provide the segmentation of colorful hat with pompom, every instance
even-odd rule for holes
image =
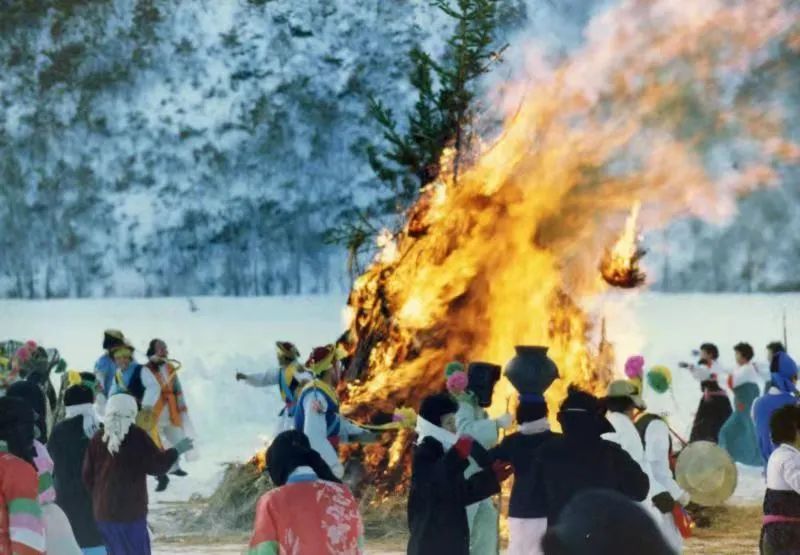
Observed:
[[[468,377],[463,364],[457,361],[454,361],[447,364],[445,368],[446,386],[449,392],[454,395],[458,395],[465,392],[468,384]]]
[[[625,375],[630,379],[641,379],[643,374],[643,370],[645,362],[644,358],[640,355],[635,355],[628,358],[625,363]]]
[[[662,394],[668,391],[671,386],[672,379],[671,372],[666,366],[658,365],[651,368],[647,373],[646,379],[649,386],[657,393]]]

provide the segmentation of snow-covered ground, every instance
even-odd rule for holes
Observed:
[[[342,330],[343,296],[313,297],[225,298],[194,298],[195,312],[184,298],[27,301],[0,300],[0,338],[34,339],[46,345],[59,347],[72,369],[90,369],[101,352],[102,329],[109,327],[121,328],[133,341],[141,361],[149,339],[159,336],[168,342],[172,355],[183,363],[182,377],[198,438],[200,460],[186,465],[190,477],[174,480],[166,493],[153,495],[155,500],[184,500],[194,493],[209,494],[220,479],[223,462],[247,460],[274,432],[280,401],[275,389],[256,389],[234,381],[234,371],[256,372],[274,363],[274,341],[284,339],[296,342],[304,354],[315,345],[333,341]],[[676,366],[680,360],[692,360],[691,351],[704,341],[718,343],[723,364],[734,365],[732,346],[739,341],[749,341],[763,359],[766,342],[782,338],[782,314],[786,310],[789,344],[800,330],[800,295],[668,295],[647,293],[610,295],[597,300],[590,308],[594,314],[607,317],[608,339],[614,343],[620,367],[629,354],[642,353],[649,364],[664,364],[673,369],[675,394],[658,398],[645,394],[650,406],[670,412],[673,426],[687,435],[701,393],[692,378]],[[734,502],[759,502],[763,489],[759,469],[743,469]]]

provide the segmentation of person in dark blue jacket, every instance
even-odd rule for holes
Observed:
[[[777,352],[770,363],[771,377],[771,382],[766,393],[753,403],[752,415],[755,424],[759,447],[765,466],[775,448],[774,444],[770,436],[770,420],[773,413],[781,407],[798,403],[796,384],[798,372],[798,368],[794,360],[785,352]]]

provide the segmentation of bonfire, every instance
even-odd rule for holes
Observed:
[[[645,283],[641,235],[685,216],[720,221],[733,214],[737,198],[759,187],[778,183],[777,163],[797,160],[800,149],[784,137],[777,103],[769,106],[749,101],[735,88],[760,70],[765,51],[777,44],[796,52],[798,5],[780,0],[688,3],[668,0],[625,0],[591,22],[586,32],[587,42],[554,70],[543,70],[544,63],[532,63],[529,79],[503,84],[500,108],[506,112],[502,132],[467,157],[471,164],[452,174],[452,151],[445,154],[435,181],[427,184],[399,230],[381,232],[376,259],[354,283],[346,306],[350,363],[341,391],[344,414],[364,424],[383,420],[400,407],[417,408],[424,395],[444,389],[444,366],[452,360],[507,362],[518,344],[547,345],[561,375],[545,395],[553,415],[571,383],[600,394],[613,375],[613,349],[584,307],[613,287],[634,290]],[[413,431],[403,430],[385,434],[379,445],[346,448],[343,454],[385,494],[404,491]],[[505,411],[515,392],[506,380],[500,380],[489,412],[493,417]]]

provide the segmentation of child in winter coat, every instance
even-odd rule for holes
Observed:
[[[266,455],[267,470],[275,488],[264,494],[258,502],[253,534],[250,541],[249,555],[259,555],[283,553],[307,553],[317,555],[359,555],[364,551],[363,527],[357,502],[348,487],[337,478],[318,452],[312,449],[308,439],[301,431],[289,430],[279,434],[271,444]]]
[[[765,494],[763,508],[764,512],[761,542],[761,553],[765,555],[788,555],[800,553],[800,407],[793,405],[787,405],[775,411],[770,422],[772,440],[777,446],[769,459],[767,466],[767,489]]]
[[[408,519],[410,536],[407,553],[411,555],[468,555],[470,551],[470,535],[467,518],[466,507],[499,492],[499,482],[510,476],[510,466],[502,463],[492,465],[487,454],[479,444],[467,436],[456,437],[455,417],[459,407],[457,402],[448,394],[438,394],[424,398],[419,413],[416,430],[418,435],[412,463],[412,474],[408,505]],[[479,459],[482,469],[468,478],[464,477],[471,454]]]

